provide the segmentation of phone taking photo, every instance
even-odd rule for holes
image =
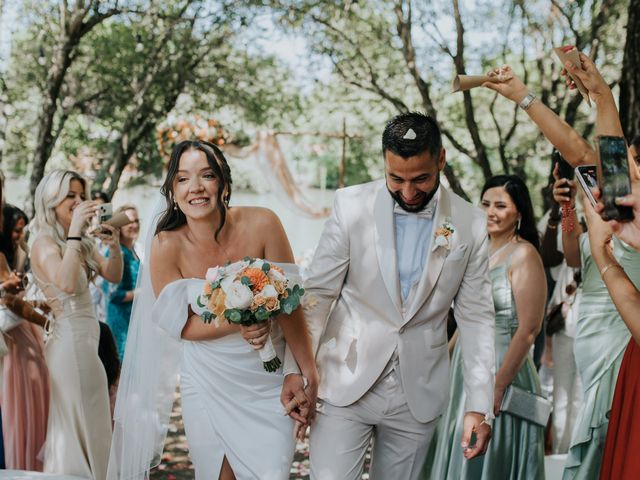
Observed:
[[[616,198],[625,196],[631,193],[631,186],[626,142],[623,137],[611,136],[599,136],[596,143],[598,156],[597,171],[598,186],[601,192],[604,209],[601,216],[606,220],[629,221],[634,219],[633,209],[628,206],[620,206],[615,203]]]
[[[98,224],[106,223],[112,217],[113,213],[112,203],[105,203],[98,205]]]
[[[113,214],[113,208],[111,203],[106,203],[97,205],[97,212],[95,216],[92,221],[90,232],[92,235],[105,234],[110,234],[110,232],[101,228],[101,224],[106,223],[112,218]]]
[[[559,177],[564,179],[573,180],[574,176],[574,170],[572,166],[567,162],[557,150],[554,150],[552,154],[552,161],[558,165],[558,173]]]
[[[583,165],[575,168],[575,175],[586,196],[594,208],[597,203],[592,193],[592,189],[598,186],[597,181],[597,169],[595,165]]]

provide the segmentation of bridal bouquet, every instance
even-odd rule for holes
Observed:
[[[203,291],[196,300],[196,305],[204,311],[200,315],[205,323],[213,321],[218,327],[223,318],[231,323],[247,326],[265,321],[282,313],[290,314],[299,307],[305,290],[298,284],[292,285],[281,268],[264,260],[246,257],[241,261],[221,267],[210,268],[207,272]],[[266,371],[275,372],[281,364],[269,335],[265,344],[259,353]]]

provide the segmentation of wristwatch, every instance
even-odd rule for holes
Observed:
[[[533,93],[529,92],[518,104],[521,109],[526,110],[529,108],[536,98],[536,97]]]

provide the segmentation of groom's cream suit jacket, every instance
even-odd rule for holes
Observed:
[[[402,304],[396,255],[393,201],[382,180],[337,190],[332,215],[327,221],[313,260],[305,279],[309,300],[305,313],[314,345],[321,380],[319,397],[335,406],[348,406],[360,398],[376,383],[396,348],[402,382],[411,413],[419,422],[428,422],[441,415],[447,404],[449,388],[449,361],[446,324],[449,309],[454,301],[454,310],[459,329],[464,365],[464,385],[467,398],[466,411],[485,413],[493,411],[494,359],[494,314],[491,283],[488,274],[488,242],[485,214],[440,185],[432,233],[447,222],[453,226],[453,233],[448,239],[448,245],[426,239],[414,248],[430,248],[425,269],[410,302]]]

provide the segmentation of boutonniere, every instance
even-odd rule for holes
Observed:
[[[435,230],[434,237],[434,244],[433,251],[439,247],[443,247],[448,250],[450,249],[450,238],[455,230],[449,219],[446,219],[444,223]]]

